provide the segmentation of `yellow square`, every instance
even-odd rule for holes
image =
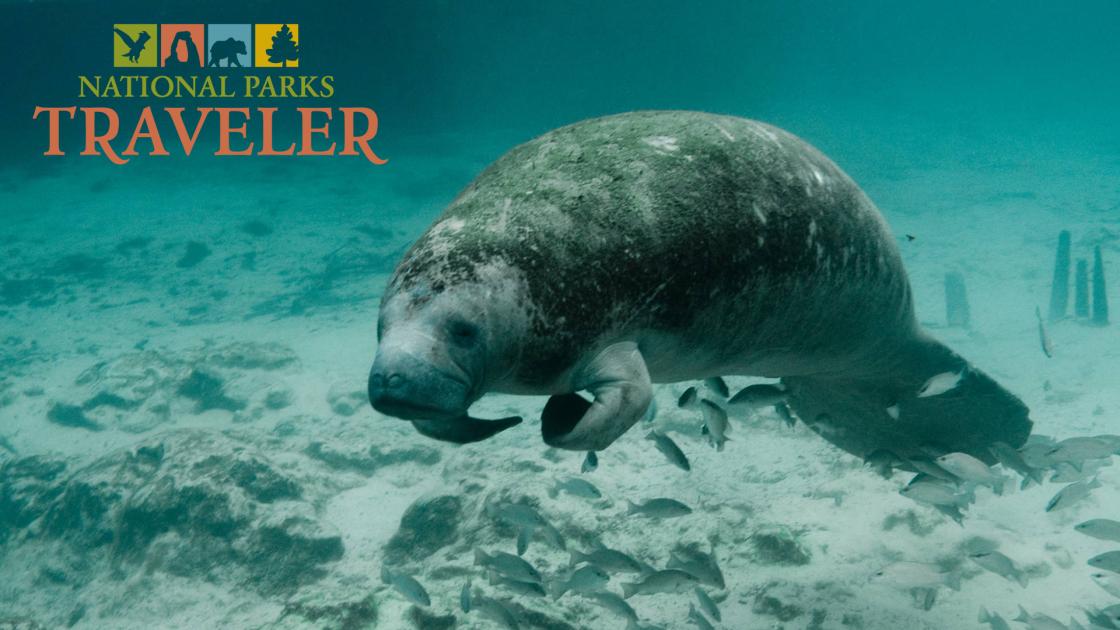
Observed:
[[[157,51],[158,43],[156,24],[114,24],[113,33],[113,67],[126,67],[130,68],[145,67],[156,67],[158,63]]]
[[[254,35],[255,67],[280,67],[295,68],[299,67],[299,58],[301,54],[299,36],[299,24],[256,24]]]

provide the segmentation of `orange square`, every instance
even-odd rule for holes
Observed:
[[[205,58],[204,49],[205,36],[203,24],[162,24],[160,29],[161,33],[160,52],[160,66],[168,68],[181,67],[203,67]]]

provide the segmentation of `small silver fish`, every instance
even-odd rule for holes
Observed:
[[[1115,597],[1120,598],[1120,575],[1102,572],[1095,572],[1089,575],[1095,583],[1107,592]]]
[[[1085,611],[1089,622],[1096,628],[1105,628],[1110,630],[1114,630],[1120,628],[1120,605],[1115,605],[1100,610],[1094,609],[1089,609]]]
[[[475,564],[491,569],[507,577],[521,581],[543,583],[542,578],[539,572],[530,564],[518,556],[499,551],[490,555],[480,549],[475,549]]]
[[[685,455],[671,438],[655,431],[650,431],[645,438],[654,441],[656,447],[666,458],[671,463],[681,469],[686,471],[690,471],[690,465]]]
[[[916,397],[921,398],[937,396],[943,394],[956,388],[963,379],[965,373],[965,369],[960,372],[945,372],[937,374],[931,377],[919,388]]]
[[[954,506],[960,508],[966,507],[972,503],[974,497],[968,492],[959,492],[953,487],[942,481],[926,476],[919,475],[900,491],[902,495],[915,501],[931,505]]]
[[[1108,519],[1092,519],[1075,525],[1074,529],[1081,533],[1098,539],[1116,542],[1120,542],[1120,522]]]
[[[532,506],[518,503],[503,503],[496,506],[488,507],[487,511],[496,519],[510,525],[520,528],[517,542],[519,555],[526,551],[529,543],[535,533],[540,532],[542,536],[549,544],[560,549],[566,549],[566,544],[559,531]]]
[[[571,573],[566,579],[554,582],[552,587],[553,597],[555,599],[560,597],[570,590],[581,593],[588,593],[604,590],[610,579],[609,574],[601,568],[591,564],[586,564]]]
[[[518,580],[504,576],[493,570],[488,571],[488,583],[493,586],[498,586],[524,596],[535,596],[544,597],[546,593],[542,585],[536,582],[530,582]]]
[[[391,586],[406,599],[410,602],[419,606],[428,607],[431,603],[428,593],[420,583],[409,575],[392,571],[386,567],[382,565],[380,574],[383,582]]]
[[[1009,623],[997,613],[990,613],[986,608],[981,607],[978,617],[978,621],[981,623],[987,623],[992,630],[1011,630]]]
[[[796,425],[796,418],[788,405],[784,402],[781,402],[774,405],[774,409],[778,416],[783,420],[787,427],[792,428]]]
[[[557,483],[555,487],[555,492],[565,492],[569,494],[583,498],[592,499],[597,499],[602,497],[601,491],[594,485],[587,481],[577,477],[573,477]]]
[[[1030,630],[1067,630],[1066,626],[1057,620],[1044,614],[1038,613],[1033,614],[1029,613],[1021,606],[1019,608],[1019,614],[1014,620],[1027,625]]]
[[[1108,458],[1115,454],[1117,449],[1115,443],[1108,439],[1103,439],[1099,436],[1083,436],[1066,439],[1060,442],[1052,449],[1046,453],[1046,457],[1052,462],[1065,462],[1077,465],[1087,460]]]
[[[615,614],[628,620],[632,626],[639,620],[636,612],[624,599],[613,593],[608,591],[600,591],[602,592],[578,593],[583,597],[592,599],[605,609]]]
[[[687,515],[692,513],[692,509],[688,506],[678,501],[668,498],[655,498],[639,504],[628,501],[627,515],[640,515],[655,518],[672,518]]]
[[[945,572],[939,565],[927,563],[906,561],[898,561],[881,568],[870,577],[870,581],[879,581],[895,586],[906,588],[936,588],[947,586],[954,590],[960,590],[960,574],[955,571]]]
[[[969,554],[969,558],[985,569],[1008,580],[1016,582],[1022,587],[1027,587],[1029,580],[1028,575],[1023,571],[1007,556],[997,551]]]
[[[471,590],[472,586],[470,580],[461,588],[459,599],[460,609],[465,613],[469,613],[471,609]]]
[[[890,479],[893,475],[895,469],[901,466],[903,462],[898,456],[891,452],[883,449],[879,449],[872,452],[865,457],[864,463],[878,474],[886,479]]]
[[[519,630],[519,625],[516,618],[506,605],[489,597],[477,596],[473,600],[472,609],[476,610],[494,621],[510,630]]]
[[[706,387],[721,397],[725,399],[730,395],[729,389],[724,379],[720,376],[716,376],[705,379],[703,382]]]
[[[955,483],[960,481],[958,477],[947,471],[933,461],[919,458],[910,458],[906,460],[915,470],[935,478]]]
[[[1003,467],[1018,473],[1026,480],[1030,480],[1040,485],[1043,482],[1042,471],[1029,465],[1025,460],[1020,452],[1005,442],[995,442],[989,449]]]
[[[588,451],[581,466],[581,473],[587,473],[596,470],[598,466],[598,458],[595,451]]]
[[[520,503],[513,503],[506,502],[497,505],[489,509],[494,517],[510,525],[522,527],[547,527],[551,524],[532,506]]]
[[[957,523],[963,527],[964,516],[959,507],[954,506],[934,505],[932,507]]]
[[[714,626],[696,609],[694,605],[690,603],[689,606],[688,620],[693,623],[702,630],[714,630]]]
[[[776,406],[785,402],[789,394],[780,384],[752,384],[739,391],[728,401],[728,405],[743,406],[754,409],[770,406]]]
[[[1053,464],[1045,455],[1056,447],[1057,441],[1051,437],[1040,434],[1032,434],[1028,438],[1025,444],[1018,449],[1025,462],[1030,466],[1036,468],[1048,468]]]
[[[1093,460],[1074,464],[1064,462],[1059,462],[1053,465],[1053,472],[1048,481],[1057,484],[1067,484],[1088,479],[1096,475],[1105,463],[1111,464],[1110,460]]]
[[[694,386],[690,386],[684,391],[678,399],[678,407],[685,409],[695,409],[698,403],[698,389]]]
[[[721,613],[717,605],[705,591],[697,586],[694,590],[701,608],[707,615],[718,621],[722,621]]]
[[[1109,551],[1093,557],[1088,560],[1088,565],[1096,568],[1101,569],[1115,573],[1120,574],[1120,551]]]
[[[1120,454],[1120,435],[1114,434],[1099,434],[1091,437],[1092,439],[1110,444],[1114,450],[1114,454]]]
[[[516,540],[516,549],[517,555],[521,556],[525,554],[530,544],[535,529],[531,527],[522,527],[518,532]]]
[[[682,570],[696,577],[701,583],[721,590],[726,588],[722,571],[714,554],[708,554],[694,548],[681,548],[671,552],[667,568]]]
[[[570,564],[574,565],[584,562],[590,563],[612,572],[619,573],[641,573],[643,569],[642,565],[629,555],[622,552],[604,547],[600,547],[588,553],[584,553],[577,551],[570,551]]]
[[[646,595],[660,593],[680,593],[698,583],[696,577],[684,571],[676,569],[666,569],[652,573],[639,582],[629,583],[622,583],[623,597],[627,599],[635,595]]]
[[[810,420],[803,420],[804,424],[817,433],[826,439],[832,441],[839,440],[848,434],[848,428],[836,424],[831,416],[826,413],[820,413]]]
[[[978,459],[965,453],[955,452],[937,457],[935,461],[941,468],[964,480],[990,487],[997,495],[1002,493],[1005,478]]]
[[[1089,495],[1092,490],[1101,486],[1100,481],[1095,478],[1089,481],[1082,481],[1074,483],[1064,487],[1048,502],[1045,511],[1049,512],[1067,508],[1082,500]]]
[[[703,431],[708,437],[710,443],[718,451],[722,451],[729,438],[725,437],[729,427],[727,412],[717,404],[705,398],[700,401],[704,422]]]

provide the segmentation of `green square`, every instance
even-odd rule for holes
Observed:
[[[158,63],[157,51],[158,43],[156,24],[115,24],[113,38],[113,53],[114,67],[136,68],[141,67],[156,67]]]

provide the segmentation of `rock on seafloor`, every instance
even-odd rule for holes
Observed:
[[[309,496],[321,494],[323,485],[331,483],[327,471],[283,466],[247,440],[233,434],[184,430],[169,432],[135,447],[116,451],[78,468],[63,460],[37,456],[11,460],[0,466],[0,541],[6,562],[25,562],[39,577],[21,584],[28,591],[95,592],[102,580],[145,582],[157,575],[168,575],[253,591],[263,596],[285,597],[321,579],[345,553],[342,537],[334,527],[321,519]],[[63,619],[38,619],[52,626],[62,625]],[[8,591],[19,591],[20,585],[10,585]]]

